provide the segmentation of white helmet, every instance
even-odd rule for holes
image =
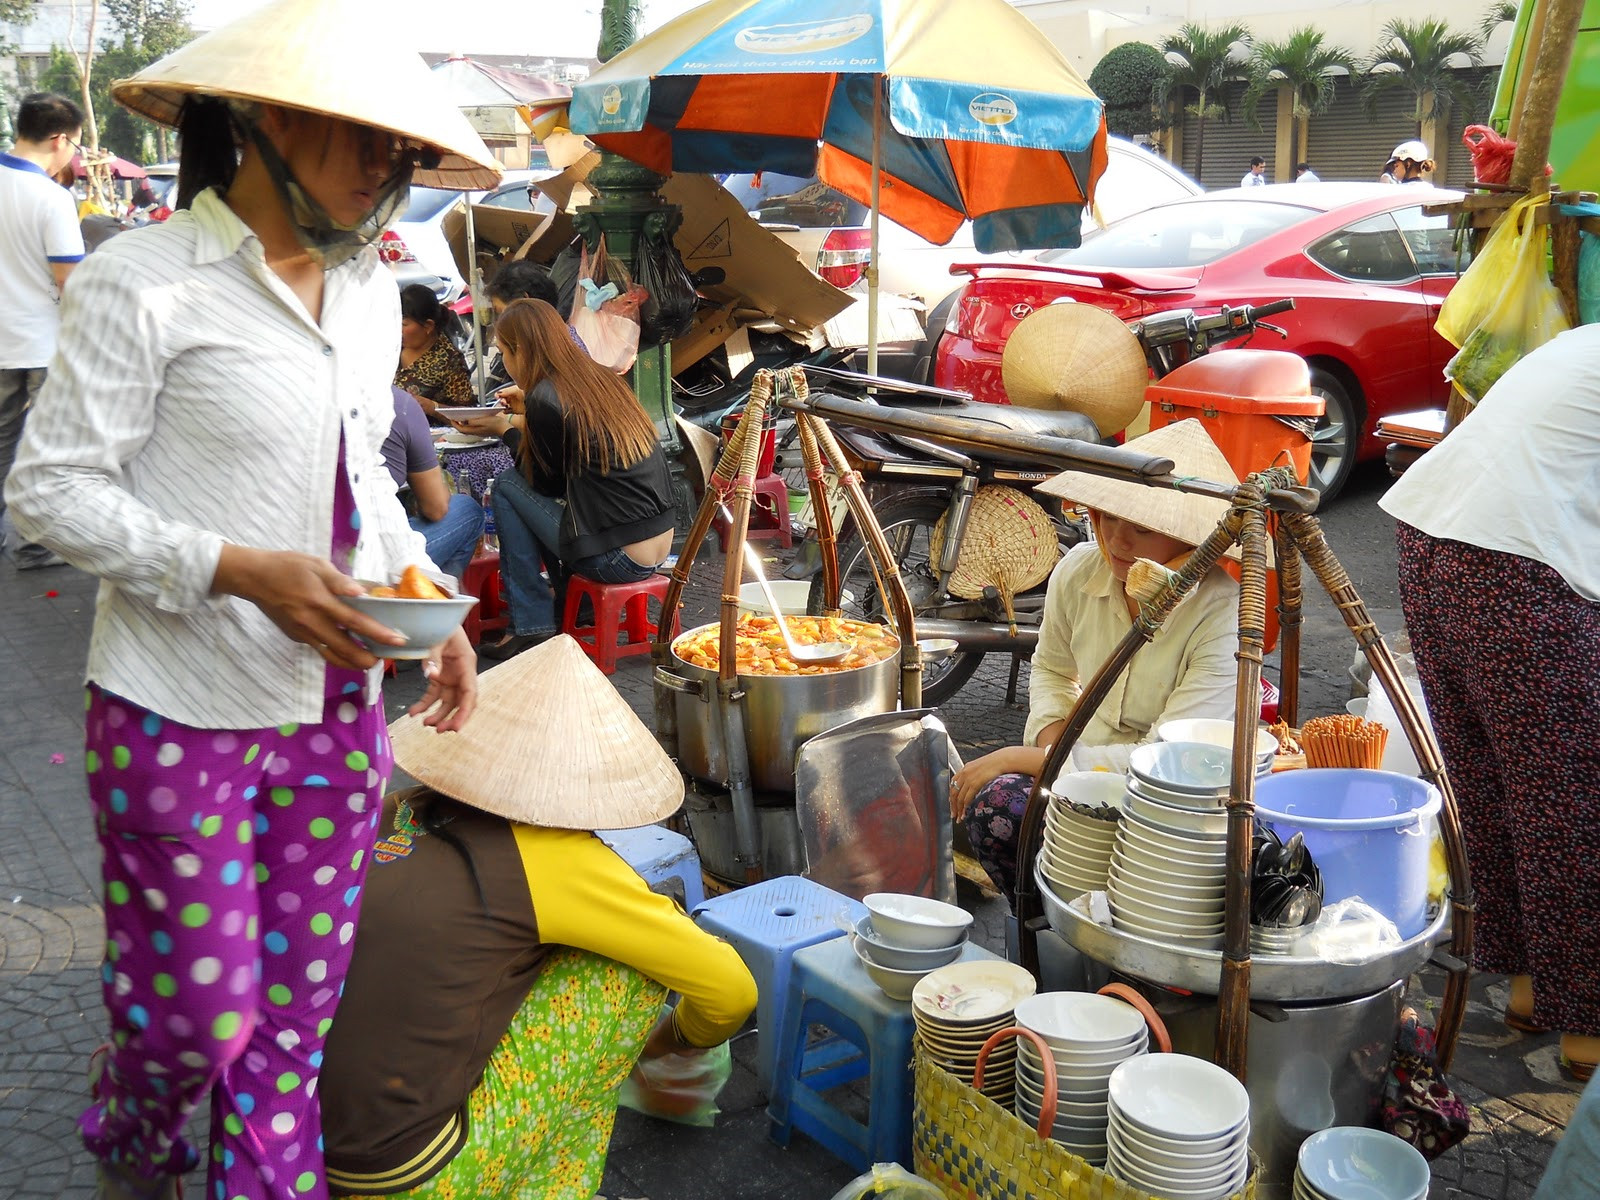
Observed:
[[[1395,147],[1391,155],[1391,161],[1410,161],[1420,164],[1431,163],[1431,155],[1426,144],[1420,140],[1413,139],[1403,142]]]

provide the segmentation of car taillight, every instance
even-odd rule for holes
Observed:
[[[387,230],[381,235],[377,249],[383,261],[393,264],[419,261],[409,249],[401,236],[393,230]]]
[[[821,246],[817,260],[817,272],[822,278],[840,289],[849,288],[861,279],[871,256],[870,230],[863,228],[838,228],[830,231]]]

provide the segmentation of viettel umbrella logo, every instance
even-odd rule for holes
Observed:
[[[992,126],[1004,126],[1015,120],[1019,115],[1016,103],[1009,97],[999,93],[990,92],[979,94],[969,104],[968,109],[971,116],[981,124]]]
[[[873,28],[872,15],[864,13],[826,21],[750,27],[741,30],[734,36],[737,48],[750,53],[773,55],[821,52],[839,47],[860,38]]]
[[[601,104],[603,111],[607,116],[614,116],[619,112],[622,101],[622,94],[620,88],[616,85],[611,85],[603,92]]]

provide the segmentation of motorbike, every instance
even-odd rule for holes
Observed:
[[[835,433],[851,466],[862,474],[872,506],[915,607],[919,637],[947,645],[924,662],[923,702],[939,706],[963,687],[991,651],[1014,656],[1007,700],[1014,701],[1020,661],[1036,647],[1048,578],[1009,598],[989,586],[974,600],[955,596],[950,590],[977,493],[983,487],[1007,487],[1028,495],[1052,517],[1060,554],[1088,537],[1087,524],[1056,499],[1035,490],[1056,472],[998,456],[960,451],[923,439],[835,423]],[[1101,442],[1100,434],[1089,417],[1077,412],[1035,410],[977,402],[962,393],[824,367],[807,369],[811,388],[885,406],[920,409],[1021,434]],[[1264,319],[1294,307],[1291,299],[1258,306],[1230,306],[1202,315],[1189,308],[1167,311],[1130,324],[1156,380],[1216,346],[1262,331],[1286,335]],[[842,605],[847,615],[882,622],[886,612],[861,535],[842,508],[836,515]],[[808,611],[820,614],[825,604],[821,572],[813,572]],[[819,559],[803,546],[797,562]]]

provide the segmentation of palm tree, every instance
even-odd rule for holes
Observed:
[[[1498,0],[1487,8],[1478,26],[1479,41],[1485,44],[1501,24],[1515,20],[1518,12],[1518,3],[1514,0]]]
[[[1436,19],[1409,21],[1396,19],[1386,24],[1368,67],[1364,97],[1370,110],[1381,93],[1399,87],[1416,96],[1412,116],[1422,137],[1424,124],[1439,120],[1450,102],[1470,107],[1478,99],[1475,87],[1452,65],[1463,58],[1473,67],[1480,63],[1481,40],[1474,34],[1452,32],[1444,22]]]
[[[1193,91],[1196,95],[1195,102],[1185,106],[1185,111],[1197,117],[1195,177],[1200,177],[1203,169],[1204,132],[1207,118],[1224,114],[1225,106],[1214,102],[1214,97],[1228,81],[1247,78],[1247,63],[1234,52],[1237,45],[1248,47],[1252,35],[1243,24],[1232,24],[1212,31],[1188,22],[1175,34],[1164,39],[1160,47],[1167,59],[1169,69],[1157,85],[1155,97],[1158,106],[1164,108],[1173,95]]]
[[[1310,117],[1326,110],[1334,98],[1338,74],[1355,77],[1358,70],[1355,54],[1342,47],[1328,44],[1319,30],[1307,25],[1295,31],[1284,41],[1255,43],[1251,53],[1251,82],[1245,96],[1245,111],[1253,122],[1261,98],[1266,92],[1281,88],[1289,89],[1296,128],[1296,143],[1293,159],[1297,162],[1308,158],[1308,129]]]

